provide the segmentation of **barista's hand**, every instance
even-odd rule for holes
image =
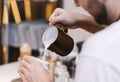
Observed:
[[[51,16],[50,15],[49,21],[49,25],[54,25],[59,28],[61,29],[65,27],[74,28],[76,26],[76,22],[77,20],[75,16],[76,13],[64,10],[60,8],[59,8],[55,9],[55,10]]]
[[[43,64],[41,64],[37,61],[29,56],[25,56],[22,61],[21,60],[20,66],[18,70],[18,72],[20,76],[23,81],[24,82],[54,82],[54,75],[52,71],[48,70],[45,69],[42,65]]]
[[[56,25],[56,27],[62,30],[67,29],[67,28],[74,29],[78,27],[82,28],[88,31],[93,33],[98,31],[104,28],[105,27],[102,27],[98,24],[96,22],[92,16],[84,15],[82,14],[69,11],[59,8],[57,8],[50,17],[49,20],[49,25]]]
[[[49,20],[49,25],[57,25],[58,29],[60,27],[64,27],[64,26],[67,27],[71,28],[72,29],[76,28],[77,23],[80,17],[81,19],[84,17],[79,14],[74,12],[69,11],[59,8],[57,8],[50,17]],[[63,26],[62,26],[62,25],[63,25]]]

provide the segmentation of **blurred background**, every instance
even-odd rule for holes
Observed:
[[[43,53],[44,49],[44,46],[41,39],[42,37],[42,35],[47,28],[51,26],[48,25],[48,19],[50,15],[51,15],[55,8],[59,7],[62,8],[76,12],[89,15],[85,10],[80,7],[78,7],[78,8],[74,6],[74,0],[0,0],[0,81],[3,82],[13,82],[11,81],[17,82],[21,82],[19,78],[19,76],[16,71],[19,63],[19,59],[21,52],[20,50],[24,44],[27,44],[31,50],[32,57],[33,56],[40,58],[40,57]],[[61,81],[60,77],[62,76],[62,80],[64,79],[65,82],[70,82],[69,78],[70,80],[74,79],[75,70],[76,64],[75,66],[76,59],[79,54],[82,44],[87,37],[91,34],[81,29],[77,29],[73,30],[69,30],[68,33],[74,40],[74,48],[73,50],[68,56],[64,57],[57,56],[55,53],[48,51],[47,61],[51,63],[51,68],[54,69],[56,76],[57,79],[56,82],[60,82]],[[64,74],[59,74],[62,72],[66,73]],[[63,72],[65,71],[67,71],[67,72]]]

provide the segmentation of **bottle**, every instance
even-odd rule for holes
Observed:
[[[32,50],[29,44],[27,43],[23,43],[21,47],[20,48],[20,60],[22,60],[25,55],[27,55],[31,56],[32,54]]]
[[[57,6],[57,0],[48,0],[47,4],[46,2],[46,6],[45,13],[46,11],[45,17],[47,21]]]

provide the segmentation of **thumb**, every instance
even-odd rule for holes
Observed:
[[[53,25],[57,23],[62,23],[63,22],[63,18],[60,16],[54,16],[56,17],[51,17],[49,20],[49,25]]]

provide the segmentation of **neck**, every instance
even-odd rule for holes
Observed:
[[[120,19],[120,13],[115,12],[114,14],[108,16],[110,17],[107,18],[111,18],[107,20],[109,20],[109,24],[110,23],[114,22]]]
[[[120,0],[116,0],[116,2],[113,0],[107,0],[106,5],[105,3],[107,11],[108,18],[107,16],[108,20],[108,24],[109,22],[110,24],[114,22],[120,18],[120,11],[119,7],[120,3]],[[114,1],[114,2],[113,3],[113,1]]]

